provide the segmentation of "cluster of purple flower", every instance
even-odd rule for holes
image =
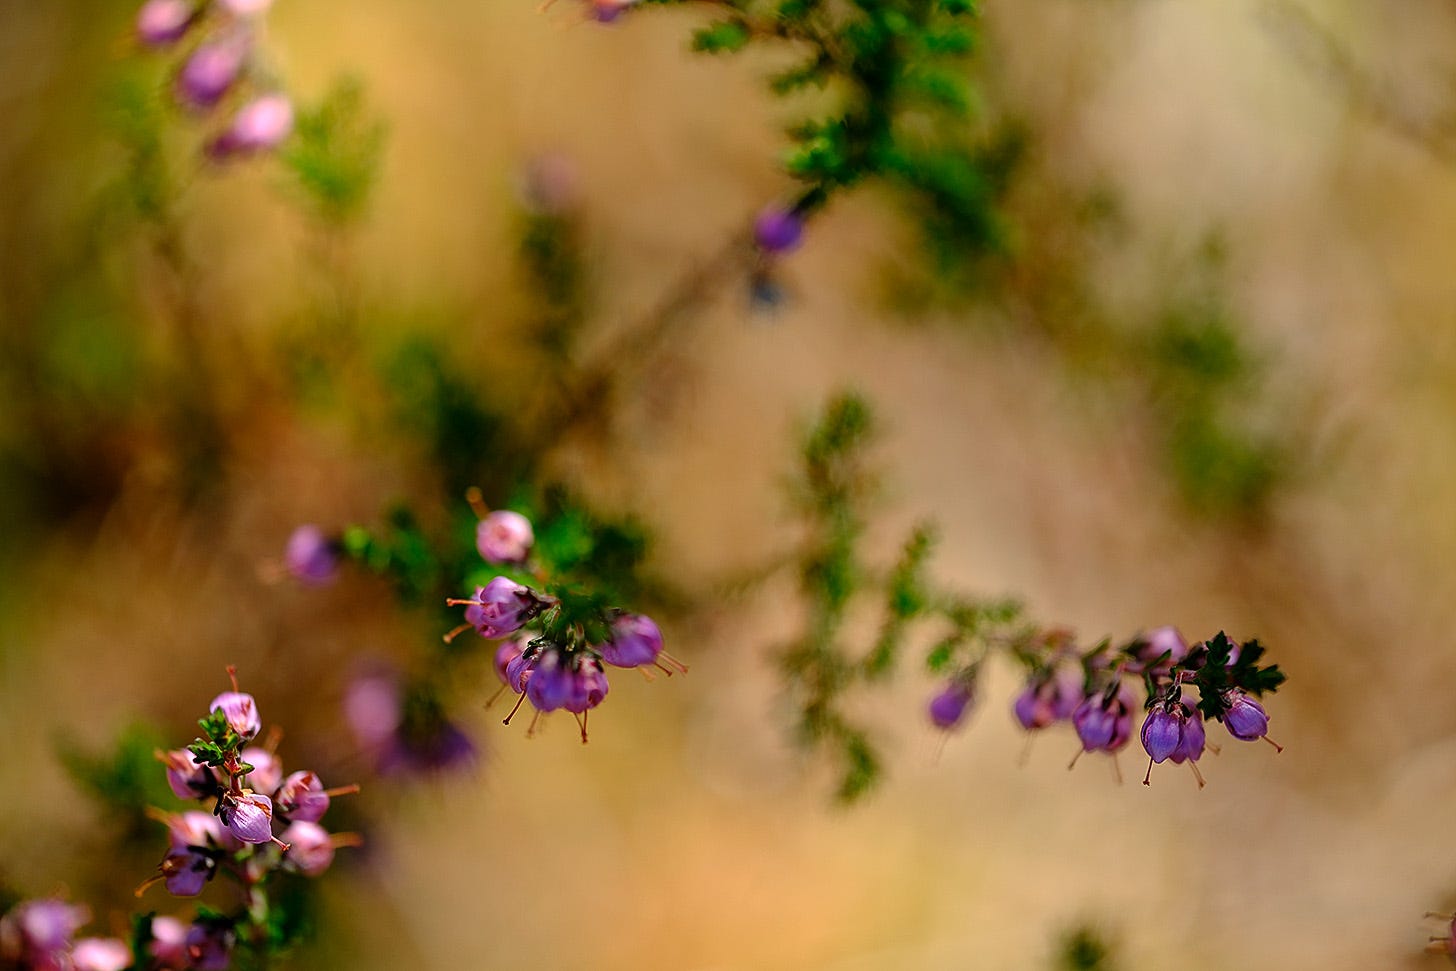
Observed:
[[[17,906],[0,921],[0,964],[36,971],[120,971],[131,968],[153,971],[223,971],[231,966],[242,921],[261,919],[266,910],[262,890],[271,873],[282,870],[313,877],[328,869],[339,846],[359,845],[355,834],[330,834],[318,824],[334,796],[357,791],[357,785],[325,790],[314,772],[301,771],[285,776],[272,745],[252,746],[263,727],[254,697],[238,690],[232,668],[233,689],[215,697],[202,724],[207,736],[184,749],[158,753],[170,788],[179,798],[214,802],[212,811],[152,812],[168,829],[169,847],[157,873],[137,888],[137,896],[159,881],[175,896],[195,897],[216,874],[227,871],[243,889],[247,905],[237,918],[209,911],[188,922],[167,915],[150,918],[144,953],[133,957],[130,945],[117,938],[72,938],[89,917],[86,908],[53,899],[28,901]],[[273,836],[275,817],[285,823],[281,837]]]
[[[576,717],[585,743],[587,714],[604,700],[610,687],[603,665],[644,670],[654,666],[669,674],[687,672],[687,667],[664,651],[661,631],[649,617],[613,608],[605,610],[564,603],[562,598],[501,575],[477,589],[473,598],[447,600],[449,605],[465,607],[465,623],[446,635],[447,642],[472,627],[482,638],[502,641],[495,652],[495,669],[504,686],[521,697],[505,720],[507,725],[527,700],[539,715],[566,709]],[[477,531],[477,550],[487,563],[525,570],[544,583],[542,571],[528,571],[528,561],[535,537],[530,521],[519,513],[503,510],[483,511]]]
[[[236,93],[234,109],[227,124],[207,141],[206,151],[211,157],[219,159],[255,154],[277,148],[292,131],[294,117],[290,100],[266,82],[256,64],[254,39],[258,21],[272,3],[268,0],[147,0],[138,12],[135,29],[139,40],[149,48],[160,50],[176,48],[189,38],[195,40],[181,56],[175,75],[174,93],[180,103],[198,112],[209,112]]]
[[[121,971],[133,964],[129,947],[121,939],[92,937],[74,940],[75,933],[90,920],[87,908],[56,899],[41,899],[20,903],[0,920],[0,965],[45,971]],[[179,969],[189,966],[183,962],[158,966]]]
[[[1128,679],[1143,681],[1148,693],[1139,737],[1150,761],[1144,784],[1149,784],[1152,764],[1188,764],[1201,788],[1205,783],[1196,763],[1211,746],[1206,740],[1205,717],[1221,721],[1230,736],[1243,742],[1263,739],[1282,751],[1267,735],[1269,716],[1251,693],[1262,689],[1257,685],[1242,685],[1229,677],[1244,650],[1250,663],[1258,658],[1250,643],[1238,646],[1220,634],[1218,638],[1190,646],[1175,628],[1162,626],[1116,650],[1105,644],[1087,653],[1077,652],[1067,631],[1055,631],[1039,636],[1022,655],[1033,671],[1012,705],[1013,716],[1026,731],[1036,732],[1063,721],[1070,722],[1081,744],[1072,764],[1085,752],[1104,752],[1115,755],[1131,742],[1137,699]],[[974,698],[977,666],[959,671],[929,705],[930,719],[940,729],[952,729],[964,720]],[[1250,668],[1252,675],[1240,670],[1241,676],[1282,680],[1276,669]],[[1211,664],[1221,665],[1217,677],[1212,676]]]

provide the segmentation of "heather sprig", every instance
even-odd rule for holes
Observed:
[[[781,650],[779,658],[797,714],[798,735],[809,746],[832,754],[840,766],[839,799],[853,801],[874,786],[883,762],[868,730],[851,719],[847,702],[854,692],[889,678],[911,638],[926,639],[925,667],[941,684],[926,708],[931,723],[941,731],[960,728],[975,709],[983,667],[997,656],[1025,672],[1026,683],[1011,703],[1013,718],[1032,733],[1064,721],[1073,726],[1079,745],[1073,765],[1084,752],[1118,753],[1132,741],[1138,711],[1146,711],[1138,735],[1153,762],[1187,763],[1203,786],[1196,763],[1206,749],[1204,720],[1221,722],[1235,740],[1267,740],[1268,716],[1259,698],[1278,689],[1285,677],[1276,665],[1262,665],[1264,649],[1255,639],[1237,644],[1222,632],[1191,647],[1173,627],[1157,628],[1116,645],[1109,639],[1081,649],[1071,631],[1035,625],[1016,601],[978,598],[941,589],[929,575],[928,563],[934,544],[934,530],[926,523],[913,528],[894,564],[881,574],[859,552],[878,485],[867,454],[876,427],[869,403],[855,394],[843,394],[831,400],[803,440],[801,469],[793,492],[807,525],[799,555],[800,588],[809,608],[804,632]],[[867,649],[857,648],[847,617],[855,598],[873,595],[883,602],[879,633]]]

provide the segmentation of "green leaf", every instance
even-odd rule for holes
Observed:
[[[741,50],[749,41],[751,34],[746,24],[736,20],[729,20],[703,27],[694,33],[691,48],[695,51],[714,54],[721,53],[732,53]]]

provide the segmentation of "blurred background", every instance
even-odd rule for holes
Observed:
[[[1038,0],[988,4],[976,72],[983,116],[1018,131],[1022,148],[1002,200],[1004,240],[994,266],[952,286],[907,240],[915,217],[873,186],[837,198],[809,224],[803,249],[775,263],[772,301],[714,255],[763,206],[793,191],[777,163],[792,109],[764,92],[773,50],[719,60],[688,51],[700,10],[647,8],[598,26],[567,0],[542,13],[527,0],[279,0],[267,21],[268,63],[302,104],[325,104],[299,151],[340,138],[345,162],[322,173],[305,157],[157,167],[158,153],[196,158],[187,118],[157,95],[166,73],[135,48],[129,2],[0,0],[0,772],[0,884],[21,897],[65,891],[114,927],[157,856],[66,765],[102,766],[124,729],[180,745],[232,662],[283,739],[284,764],[327,765],[330,784],[368,776],[352,811],[369,844],[325,879],[300,968],[829,968],[1349,969],[1434,967],[1425,912],[1456,907],[1456,855],[1445,848],[1456,779],[1456,657],[1448,641],[1456,595],[1456,274],[1456,9],[1414,1]],[[930,569],[946,585],[1025,600],[1032,615],[1095,640],[1171,623],[1191,638],[1258,635],[1290,677],[1268,708],[1283,752],[1232,743],[1202,763],[1209,787],[1166,767],[1143,789],[1128,751],[1120,786],[1103,759],[1065,766],[1078,746],[1065,730],[1025,741],[1008,714],[1016,674],[992,670],[968,728],[943,740],[923,716],[934,682],[909,663],[888,689],[853,700],[883,741],[887,777],[859,806],[835,806],[827,768],[795,747],[776,649],[804,620],[792,582],[734,583],[785,551],[795,520],[785,489],[803,428],[829,394],[853,386],[877,405],[882,491],[867,543],[883,561],[912,522],[934,516],[943,538]],[[417,667],[450,621],[361,572],[316,590],[279,580],[277,562],[295,525],[379,524],[396,503],[442,532],[471,480],[498,506],[523,476],[564,485],[581,507],[640,529],[671,649],[693,669],[682,679],[617,678],[585,748],[565,723],[530,738],[481,707],[497,685],[484,657],[459,659],[436,686],[480,751],[470,770],[411,779],[373,777],[340,713],[350,679],[377,663]],[[545,329],[565,319],[588,359],[676,294],[688,295],[671,335],[624,362],[622,379],[571,428],[525,419],[560,366]],[[540,160],[565,173],[569,203],[541,202]],[[1105,941],[1109,957],[1077,956],[1076,935]]]

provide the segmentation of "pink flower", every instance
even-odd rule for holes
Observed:
[[[508,510],[497,510],[490,513],[479,522],[477,529],[477,549],[484,560],[491,564],[510,563],[519,563],[525,560],[534,541],[534,535],[530,521],[524,515]]]

